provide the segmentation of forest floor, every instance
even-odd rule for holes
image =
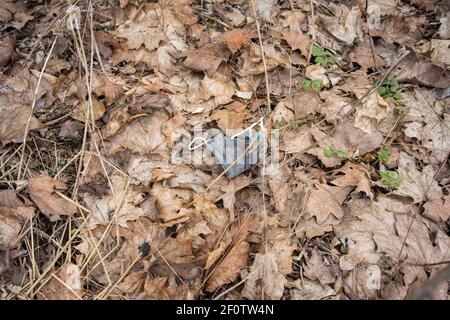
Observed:
[[[450,15],[447,1],[421,0],[161,0],[157,1],[107,0],[0,0],[0,299],[448,299],[450,251],[450,133]],[[248,143],[223,167],[219,161],[220,143],[212,144],[224,138],[228,140]],[[194,137],[211,139],[193,151],[188,148]],[[253,125],[245,134],[232,139],[232,135]],[[244,157],[247,161],[243,171],[236,164]],[[257,150],[257,163],[247,163]]]

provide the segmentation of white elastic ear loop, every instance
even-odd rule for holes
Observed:
[[[252,138],[251,131],[252,128],[259,124],[262,130],[264,128],[263,121],[264,118],[262,116],[258,121],[254,123],[250,126],[238,133],[232,136],[231,139],[235,139],[237,137],[241,135],[247,131],[251,132],[250,133],[249,135],[250,139]]]
[[[202,146],[208,142],[210,140],[207,140],[202,137],[195,137],[191,142],[188,147],[191,151],[196,149]],[[197,140],[202,140],[202,142],[194,146],[194,145]]]

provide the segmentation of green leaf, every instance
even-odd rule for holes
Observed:
[[[380,149],[382,150],[378,151],[377,156],[379,161],[382,162],[388,161],[391,155],[391,152],[387,150],[384,149]]]
[[[342,150],[337,150],[336,152],[336,156],[341,159],[347,159],[348,157],[348,153],[346,151]]]
[[[66,164],[66,163],[65,159],[61,157],[57,157],[57,161],[59,165],[63,165],[62,166]]]
[[[319,79],[315,80],[313,80],[311,84],[312,89],[316,91],[319,91],[323,86],[323,81]]]
[[[323,57],[319,56],[320,57],[316,57],[314,61],[315,63],[319,63],[321,66],[325,67],[327,64],[326,60]]]
[[[379,86],[381,87],[378,87],[378,93],[381,94],[379,95],[383,97],[385,96],[387,92],[387,88],[383,86]]]
[[[402,97],[401,93],[397,92],[393,95],[393,98],[397,101],[402,101],[403,99],[403,95]]]
[[[302,81],[302,87],[305,91],[307,89],[311,86],[311,82],[310,80],[306,80],[306,79]]]
[[[312,46],[312,49],[311,54],[316,57],[324,56],[325,54],[325,52],[323,48],[316,46]]]
[[[380,172],[382,182],[387,185],[390,189],[395,189],[399,187],[401,182],[401,176],[395,171],[386,170]]]
[[[334,153],[332,148],[330,146],[329,148],[325,148],[324,151],[324,156],[329,157],[333,156],[333,152]]]

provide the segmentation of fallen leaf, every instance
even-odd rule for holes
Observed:
[[[336,295],[336,293],[333,289],[328,286],[323,286],[316,282],[305,279],[301,280],[299,279],[294,282],[295,288],[289,290],[292,300],[321,300]]]
[[[435,171],[431,165],[425,166],[422,171],[417,170],[414,158],[406,153],[404,152],[400,152],[398,170],[401,180],[399,187],[394,192],[394,194],[407,197],[411,197],[415,203],[419,203],[423,201],[437,199],[442,196],[442,192],[436,181],[434,179]]]
[[[332,8],[334,12],[334,16],[330,16],[319,14],[320,21],[323,25],[325,29],[333,35],[333,36],[347,45],[351,45],[360,37],[362,33],[360,21],[361,21],[361,12],[359,7],[355,6],[350,9],[345,5],[343,4],[336,5],[332,4]]]
[[[157,153],[158,150],[165,150],[166,147],[165,142],[165,137],[161,131],[165,122],[168,120],[168,116],[163,112],[155,112],[148,117],[141,118],[127,127],[123,132],[121,132],[110,138],[111,146],[111,152],[113,153],[127,149],[140,154]]]
[[[267,22],[272,22],[275,14],[275,0],[254,0],[255,9],[258,16],[258,17]]]
[[[272,252],[266,252],[265,254],[257,253],[254,261],[250,269],[248,277],[241,294],[244,297],[248,299],[263,299],[261,298],[278,300],[282,297],[285,285],[287,281],[283,275],[278,270],[276,259],[276,255]]]
[[[310,192],[308,200],[306,206],[305,211],[311,216],[315,216],[318,224],[323,224],[327,219],[330,214],[339,219],[343,217],[343,211],[341,206],[346,198],[348,196],[352,189],[351,187],[339,187],[329,186],[325,184],[316,184],[314,189]]]
[[[21,230],[25,223],[31,219],[34,215],[34,208],[21,206],[12,208],[4,206],[0,206],[0,250],[9,250],[14,248],[18,246],[20,238],[19,238]]]
[[[207,282],[206,289],[207,291],[212,292],[216,290],[219,287],[232,282],[236,280],[239,275],[240,270],[246,267],[248,259],[249,245],[247,241],[242,241],[234,245],[222,261],[213,269],[212,273]]]
[[[83,298],[84,292],[81,277],[81,273],[80,268],[76,264],[70,263],[65,263],[59,270],[56,274],[51,274],[53,275],[50,281],[44,285],[40,291],[39,290],[39,295],[49,300],[78,300]]]
[[[233,103],[226,105],[223,109],[215,111],[208,119],[212,121],[216,121],[218,126],[222,131],[226,133],[229,129],[238,129],[243,127],[243,122],[247,116],[246,107],[245,105],[237,101],[233,102]]]
[[[226,43],[231,52],[234,53],[238,50],[244,45],[246,45],[250,40],[248,33],[243,29],[232,29],[221,33],[218,37],[214,38],[219,42]]]
[[[365,165],[353,163],[348,161],[339,171],[345,175],[339,176],[331,182],[337,186],[349,186],[356,187],[354,192],[363,192],[372,199],[373,194],[370,188],[371,186],[371,182],[369,169]]]
[[[10,36],[3,37],[0,41],[0,67],[3,67],[9,64],[11,57],[15,50],[16,42],[15,38],[14,37],[9,35]]]
[[[212,77],[218,68],[220,64],[228,58],[229,52],[225,44],[206,44],[196,50],[189,51],[182,53],[181,57],[186,57],[183,63],[186,67],[194,70],[201,71],[206,71],[209,77]]]
[[[404,93],[405,104],[409,107],[405,115],[404,132],[407,137],[418,139],[424,147],[430,151],[432,156],[439,162],[445,161],[450,153],[450,116],[444,110],[444,103],[440,102],[434,94],[416,89],[413,96],[411,93]]]
[[[311,253],[311,257],[307,261],[307,263],[304,269],[304,275],[311,280],[318,280],[322,286],[332,283],[336,280],[336,275],[333,270],[331,266],[325,263],[324,258],[320,253],[318,249],[314,248]]]
[[[105,105],[100,101],[92,97],[92,108],[89,106],[91,105],[88,100],[81,102],[72,112],[71,117],[76,120],[83,122],[92,121],[92,116],[94,121],[98,120],[102,117],[106,110]]]
[[[61,215],[66,215],[71,216],[78,212],[78,207],[73,203],[61,197],[54,192],[57,190],[66,190],[67,188],[65,183],[62,179],[57,179],[47,176],[35,176],[30,179],[27,187],[32,201],[36,204],[39,210],[52,222],[59,220]]]
[[[199,95],[202,99],[207,100],[212,97],[214,98],[214,103],[217,105],[221,105],[226,104],[232,101],[232,96],[234,95],[235,91],[234,85],[232,83],[224,81],[217,79],[218,80],[208,77],[206,74],[204,78],[201,82],[200,94]]]
[[[92,212],[88,220],[88,228],[93,229],[98,225],[108,225],[113,219],[119,225],[127,229],[128,225],[126,222],[136,220],[146,215],[146,213],[143,208],[139,207],[138,205],[143,202],[146,196],[142,192],[133,189],[133,188],[128,182],[128,178],[121,175],[116,174],[111,176],[110,177],[112,192],[110,189],[106,195],[99,197],[86,193],[82,196],[86,207]]]
[[[450,40],[433,39],[420,45],[416,45],[416,52],[424,55],[428,55],[433,63],[446,69],[450,68],[450,56],[449,52]]]
[[[321,80],[323,85],[323,86],[327,87],[330,83],[330,81],[328,78],[326,74],[326,70],[319,64],[313,64],[315,65],[311,65],[306,68],[305,73],[306,77],[310,79],[311,80]]]

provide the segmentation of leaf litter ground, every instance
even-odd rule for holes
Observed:
[[[392,299],[417,298],[448,299],[448,264],[450,260],[449,131],[450,45],[450,15],[447,3],[430,0],[308,1],[242,0],[76,1],[0,1],[0,297],[4,299]],[[198,125],[229,137],[229,129],[241,130],[263,117],[270,151],[265,160],[230,181],[215,158],[207,152],[194,159],[184,153]]]

